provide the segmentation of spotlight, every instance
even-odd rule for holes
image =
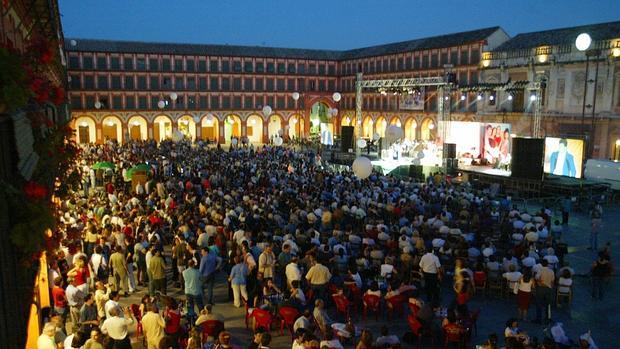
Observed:
[[[465,101],[466,100],[466,96],[465,95],[461,95],[460,98],[461,101]]]
[[[446,101],[449,100],[449,96],[445,96],[444,98]]]
[[[510,101],[514,100],[513,99],[513,98],[512,94],[508,94],[507,100],[508,99]]]
[[[535,96],[534,94],[530,96],[530,101],[536,101],[536,94]]]
[[[490,95],[489,98],[490,101],[493,101],[495,99],[494,95]]]
[[[477,99],[478,101],[482,100],[482,95],[480,94],[478,94]]]

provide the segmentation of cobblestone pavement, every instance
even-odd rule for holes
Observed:
[[[620,289],[617,272],[612,278],[610,284],[606,286],[606,294],[604,300],[592,300],[590,293],[590,279],[587,274],[596,254],[586,249],[589,245],[590,221],[586,213],[573,212],[567,229],[562,239],[569,244],[569,255],[565,258],[575,270],[577,275],[574,279],[574,294],[571,307],[552,308],[552,318],[563,323],[565,331],[570,338],[577,339],[579,335],[590,330],[600,349],[619,348],[615,334],[620,333],[620,298],[615,297],[615,291]],[[474,334],[471,346],[482,343],[489,333],[496,332],[502,339],[506,321],[517,314],[515,300],[482,295],[478,294],[470,303],[470,309],[481,308],[477,334]],[[251,331],[245,328],[243,308],[235,308],[229,300],[224,275],[220,273],[215,289],[215,302],[214,311],[224,315],[226,329],[231,332],[236,343],[245,348],[249,342]],[[620,240],[620,204],[606,206],[599,241],[600,246],[609,241],[612,246],[612,260],[616,258]],[[375,336],[379,334],[380,327],[385,324],[389,325],[390,332],[401,337],[408,327],[405,317],[387,320],[384,313],[377,322],[372,315],[362,323],[359,314],[354,321],[360,326],[371,329]],[[278,330],[272,330],[273,339],[271,348],[291,348],[291,338],[286,332],[281,337]],[[521,327],[531,336],[542,338],[544,326],[527,321],[521,323]],[[121,301],[124,305],[139,303],[140,299],[146,292],[146,288],[140,288],[137,292]],[[182,292],[168,283],[169,295],[182,298]],[[451,288],[444,284],[443,304],[447,304],[453,295],[447,291]],[[142,348],[141,342],[132,331],[132,339],[135,348]],[[528,316],[532,319],[535,315],[535,308],[533,303]],[[422,347],[430,347],[430,343],[425,341]],[[349,343],[345,346],[352,349],[355,344]],[[333,314],[334,319],[342,321],[340,317]],[[435,343],[440,348],[442,343]]]

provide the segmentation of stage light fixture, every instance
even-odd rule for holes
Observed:
[[[536,101],[536,94],[535,96],[534,94],[530,96],[530,101]]]
[[[465,101],[466,100],[466,96],[465,95],[461,95],[460,98],[461,101]]]
[[[478,94],[477,99],[478,101],[482,100],[482,94]]]
[[[494,95],[490,95],[489,98],[490,101],[493,101],[495,99]]]
[[[514,100],[513,99],[513,98],[512,94],[508,94],[507,100],[508,99],[510,101]]]

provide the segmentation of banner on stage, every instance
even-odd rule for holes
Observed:
[[[415,91],[411,94],[404,94],[400,96],[399,109],[404,110],[420,110],[420,111],[424,110],[425,92],[424,88],[419,88],[421,89]]]

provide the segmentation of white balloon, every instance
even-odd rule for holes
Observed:
[[[97,101],[96,101],[94,105],[96,109],[100,109],[102,106],[101,102]]]
[[[366,140],[362,139],[358,139],[356,145],[360,148],[364,148],[368,145],[367,144]]]
[[[332,98],[335,102],[339,102],[341,99],[341,94],[338,92],[334,92],[332,96]]]
[[[372,171],[372,165],[370,159],[362,156],[357,158],[356,158],[352,165],[352,169],[354,173],[359,179],[363,179],[367,178],[371,175]]]
[[[237,145],[238,141],[236,138],[233,138],[231,141],[231,142],[233,146],[236,145]]]
[[[163,109],[165,106],[165,102],[162,100],[160,100],[157,105],[158,105],[158,108]]]
[[[175,101],[175,99],[176,101],[178,97],[177,93],[173,92],[169,94],[171,95],[170,96],[171,100]]]
[[[386,138],[389,142],[395,141],[403,137],[404,135],[402,128],[395,125],[390,125],[387,129],[385,134]]]
[[[297,92],[293,92],[292,94],[292,98],[296,101],[300,98],[300,94]]]
[[[180,131],[176,130],[172,135],[172,141],[176,143],[177,142],[181,141],[184,137],[184,134]]]
[[[268,105],[267,105],[263,107],[262,110],[263,115],[267,117],[268,116],[272,113],[272,108]]]
[[[77,45],[77,41],[75,40],[71,40],[70,42],[71,46],[76,46]]]
[[[274,144],[277,146],[281,146],[283,143],[283,139],[280,137],[275,137],[274,140]]]
[[[381,138],[379,134],[378,133],[374,133],[373,136],[373,140],[376,141],[380,139]]]

